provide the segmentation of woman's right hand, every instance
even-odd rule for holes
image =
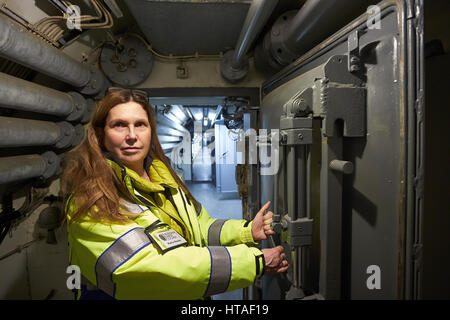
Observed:
[[[286,255],[282,246],[275,246],[277,247],[263,249],[261,250],[264,256],[265,261],[265,265],[264,274],[272,274],[281,273],[287,271],[289,267],[288,261],[286,259]]]

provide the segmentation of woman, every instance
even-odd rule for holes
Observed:
[[[145,92],[137,90],[113,89],[99,102],[89,125],[86,139],[68,158],[62,181],[62,190],[67,199],[66,206],[71,264],[79,266],[82,274],[82,289],[79,293],[79,299],[109,298],[122,299],[202,299],[220,293],[246,287],[264,273],[277,273],[286,271],[289,267],[282,247],[261,250],[250,246],[274,233],[270,228],[272,212],[263,215],[270,203],[266,204],[251,222],[243,220],[213,220],[203,206],[197,202],[172,168],[162,149],[156,133],[156,122]]]

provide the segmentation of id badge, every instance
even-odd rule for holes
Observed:
[[[164,246],[167,249],[165,250],[170,249],[183,245],[187,244],[187,241],[182,237],[174,230],[167,230],[169,231],[156,232],[155,235],[160,241]]]
[[[150,232],[148,234],[152,241],[158,248],[162,253],[164,253],[170,250],[183,246],[187,245],[187,241],[180,235],[176,231],[169,228],[168,226],[164,228],[159,228]]]

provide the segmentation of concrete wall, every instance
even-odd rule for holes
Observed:
[[[66,286],[66,280],[69,275],[65,273],[68,265],[68,253],[67,234],[65,225],[55,231],[57,244],[46,244],[47,230],[39,228],[36,223],[40,212],[49,204],[44,204],[39,207],[24,221],[12,230],[11,237],[7,235],[0,247],[0,299],[23,299],[42,300],[47,298],[56,299],[73,299],[73,293]],[[33,243],[28,247],[3,259],[3,257],[18,247],[40,237],[44,238]],[[18,209],[25,200],[23,194],[17,194],[15,200],[13,201],[14,209]],[[55,180],[49,188],[49,194],[57,195],[59,191],[59,181]]]
[[[180,62],[164,60],[158,58],[154,60],[152,72],[146,81],[137,86],[144,88],[191,87],[259,87],[264,80],[264,75],[257,71],[254,66],[254,62],[252,57],[249,62],[250,64],[248,76],[237,84],[230,84],[223,79],[220,72],[220,60],[206,60],[208,59],[186,61],[182,64],[188,69],[188,79],[178,79],[176,76],[176,69]]]

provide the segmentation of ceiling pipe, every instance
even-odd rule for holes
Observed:
[[[272,73],[280,70],[285,66],[291,63],[351,21],[364,11],[365,8],[373,1],[369,0],[353,1],[355,0],[309,0],[297,11],[289,11],[281,15],[276,21],[268,33],[264,37],[262,41],[258,43],[255,49],[255,65],[260,70]]]
[[[0,56],[30,68],[78,88],[81,93],[89,95],[94,95],[105,92],[108,82],[102,72],[93,66],[79,62],[52,46],[34,36],[29,32],[12,23],[7,17],[0,15]]]
[[[43,121],[5,117],[0,117],[0,135],[3,139],[0,139],[0,147],[4,148],[9,147],[40,146],[53,146],[58,149],[68,148],[78,144],[81,140],[83,135],[83,131],[80,132],[81,124],[76,128],[68,122],[63,122],[55,123],[47,121]]]
[[[172,129],[182,132],[187,132],[187,129],[177,122],[175,122],[171,120],[165,116],[158,116],[157,121],[157,125],[165,126]]]
[[[222,58],[221,65],[221,73],[224,79],[231,83],[236,83],[242,80],[247,75],[249,67],[249,62],[246,54],[250,47],[266,23],[278,2],[278,0],[253,0],[247,13],[235,50],[230,50],[226,52]]]
[[[4,157],[0,158],[0,184],[4,184],[32,178],[48,179],[56,174],[60,166],[60,158],[53,152],[49,151],[41,155],[36,154],[10,157]]]
[[[4,73],[0,73],[0,105],[4,106],[11,109],[40,113],[62,117],[69,121],[76,121],[84,118],[88,110],[88,103],[82,95],[76,92],[65,93],[21,79],[8,75]]]

